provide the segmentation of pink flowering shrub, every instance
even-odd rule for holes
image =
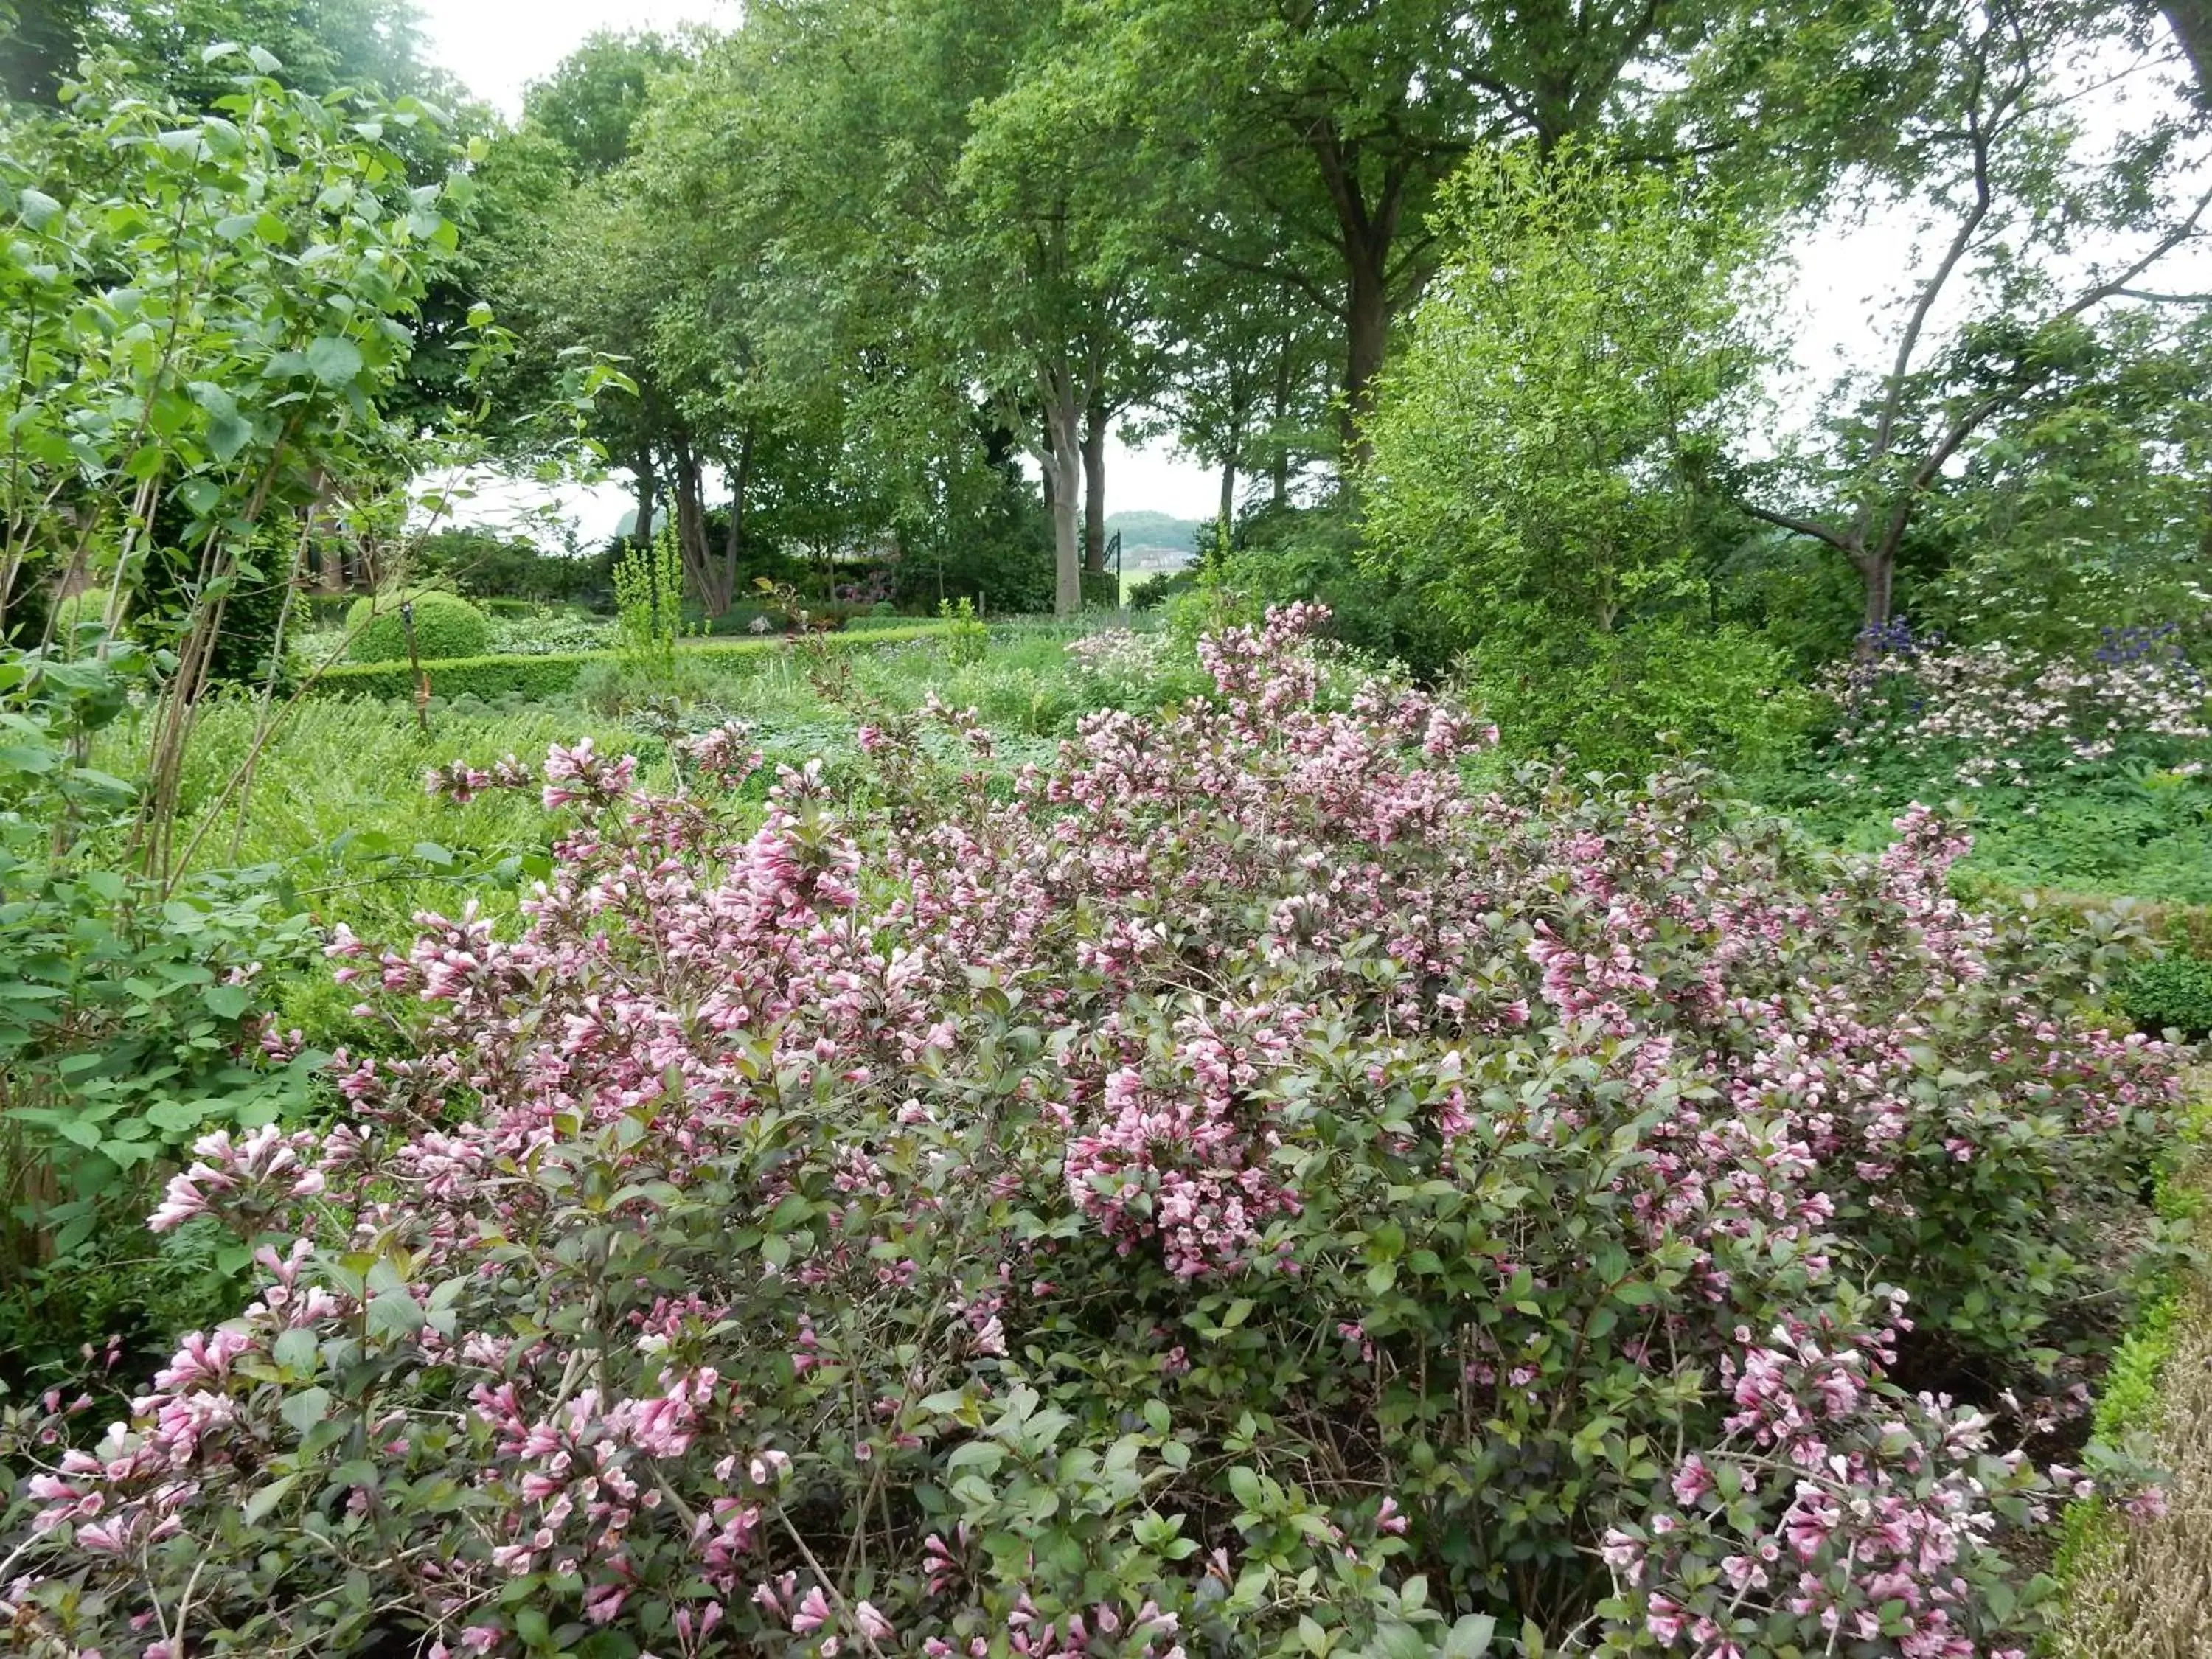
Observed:
[[[1483,793],[1460,764],[1496,734],[1450,702],[1379,680],[1326,712],[1304,608],[1205,642],[1215,696],[1158,718],[1096,714],[1053,766],[993,781],[988,734],[949,708],[869,727],[869,787],[834,793],[819,767],[780,772],[762,814],[732,804],[756,757],[736,728],[695,742],[682,799],[645,798],[623,760],[556,749],[544,769],[433,775],[434,789],[537,789],[567,817],[553,871],[509,939],[466,909],[387,948],[337,936],[337,973],[416,1036],[404,1059],[340,1056],[331,1128],[203,1140],[153,1224],[234,1229],[258,1249],[260,1291],[234,1322],[195,1336],[96,1446],[26,1422],[28,1515],[0,1589],[15,1645],[38,1654],[803,1655],[811,1659],[1482,1650],[1531,1624],[1553,1645],[1613,1653],[1981,1655],[2024,1641],[2036,1599],[2009,1591],[2001,1534],[2039,1505],[2048,1482],[1982,1419],[1893,1380],[1903,1332],[1992,1370],[2079,1332],[2074,1304],[2107,1282],[2087,1249],[2169,1121],[2177,1054],[2085,1022],[2069,963],[1943,892],[1960,842],[1922,812],[1879,863],[1842,860],[1718,814],[1688,778],[1594,799],[1540,772]]]

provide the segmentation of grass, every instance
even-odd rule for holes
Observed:
[[[421,781],[426,770],[457,758],[483,768],[510,754],[534,765],[550,744],[589,737],[603,751],[638,755],[647,782],[667,780],[667,708],[647,709],[639,687],[626,696],[596,708],[573,696],[535,703],[516,697],[433,702],[427,736],[409,703],[361,698],[305,700],[290,708],[258,761],[245,801],[224,793],[252,749],[257,712],[246,700],[212,702],[203,709],[184,775],[178,846],[194,845],[193,870],[265,870],[283,899],[326,926],[343,921],[367,936],[404,935],[415,911],[479,897],[495,912],[509,908],[531,878],[531,855],[544,851],[547,822],[533,800],[494,793],[459,809],[426,795]],[[838,656],[849,690],[833,701],[791,651],[680,659],[678,694],[684,729],[702,730],[731,718],[753,722],[770,767],[823,757],[834,764],[854,755],[861,706],[918,709],[932,693],[954,707],[975,707],[1000,738],[1008,764],[1056,741],[1097,698],[1070,673],[1065,626],[996,626],[982,662],[954,665],[936,638],[900,641]],[[144,734],[124,726],[96,762],[118,773],[131,769]]]
[[[1913,799],[1960,819],[1976,842],[1960,870],[2014,887],[2124,895],[2148,901],[2212,905],[2212,774],[2184,778],[2145,766],[2094,776],[2057,780],[2032,789],[1964,789],[1939,782],[1875,780],[1842,792],[1807,769],[1792,777],[1746,780],[1759,798],[1796,816],[1810,832],[1835,845],[1859,851],[1877,851],[1892,839],[1891,820]]]
[[[2212,1291],[2201,1266],[2175,1269],[2146,1301],[2135,1325],[2112,1358],[2091,1425],[2094,1443],[2127,1451],[2161,1472],[2165,1513],[2140,1521],[2124,1516],[2100,1497],[2069,1506],[2056,1570],[2063,1594],[2049,1650],[2058,1659],[2188,1659],[2212,1651]],[[2205,1139],[2212,1130],[2212,1093],[2199,1098],[2171,1164],[2157,1173],[2156,1208],[2167,1223],[2200,1221],[2208,1200]]]

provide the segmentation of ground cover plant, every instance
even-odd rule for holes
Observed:
[[[335,1121],[204,1139],[150,1224],[255,1248],[259,1289],[239,1316],[186,1340],[124,1420],[82,1447],[61,1401],[13,1419],[30,1459],[7,1596],[15,1638],[33,1651],[836,1654],[1522,1651],[2025,1653],[2048,1587],[2016,1581],[2002,1547],[2071,1472],[2038,1468],[1985,1413],[1901,1385],[1953,1359],[2032,1391],[2039,1349],[2053,1391],[2112,1275],[2098,1251],[2172,1122],[2178,1054],[2091,1023],[2088,959],[1959,905],[1943,883],[1964,843],[1923,811],[1880,860],[1850,860],[1716,811],[1692,776],[1592,795],[1542,771],[1477,789],[1461,770],[1496,734],[1453,702],[1377,678],[1333,707],[1297,611],[1202,642],[1212,695],[1155,715],[1105,711],[1006,792],[976,787],[993,741],[971,714],[939,704],[870,728],[866,791],[832,791],[817,766],[780,769],[761,816],[728,805],[759,761],[741,727],[690,740],[678,788],[642,790],[634,761],[579,741],[530,764],[447,765],[428,781],[459,816],[511,789],[559,816],[552,869],[514,928],[461,908],[386,945],[340,932],[330,953],[368,1015],[406,1035],[395,1053],[340,1054]]]
[[[1912,800],[1954,803],[1974,824],[1973,872],[2021,885],[2201,903],[2212,900],[2212,712],[2188,635],[2176,626],[2107,628],[2094,647],[2075,653],[2039,651],[2005,643],[1958,644],[1899,623],[1865,639],[1859,652],[1829,666],[1818,687],[1832,711],[1832,735],[1802,764],[1749,780],[1755,792],[1792,810],[1806,825],[1842,844],[1876,848],[1889,837],[1889,819]]]

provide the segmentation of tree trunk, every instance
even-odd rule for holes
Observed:
[[[636,483],[636,510],[632,538],[639,546],[649,545],[652,540],[655,498],[655,478],[650,447],[641,447],[632,465]]]
[[[1373,204],[1370,203],[1358,140],[1344,138],[1333,122],[1323,122],[1307,138],[1338,221],[1338,244],[1345,261],[1346,363],[1342,422],[1344,455],[1354,468],[1364,465],[1372,454],[1362,426],[1371,408],[1375,380],[1383,362],[1390,312],[1389,282],[1389,259],[1408,177],[1403,164],[1387,167]]]
[[[729,609],[728,582],[711,562],[707,538],[701,464],[687,439],[678,443],[674,453],[676,477],[675,499],[677,537],[681,561],[708,617],[718,617]]]
[[[1884,550],[1871,553],[1858,563],[1864,586],[1863,629],[1869,633],[1885,627],[1891,618],[1895,559],[1893,551]]]
[[[1291,343],[1287,337],[1283,341],[1277,358],[1273,419],[1271,466],[1272,503],[1278,510],[1287,504],[1290,465],[1285,430],[1289,420],[1292,376]]]
[[[725,544],[723,577],[727,592],[734,603],[738,573],[742,561],[744,538],[744,522],[755,439],[753,428],[748,424],[740,441],[737,459],[730,471],[731,501]]]
[[[1354,467],[1364,466],[1372,458],[1372,446],[1364,427],[1373,405],[1374,383],[1382,366],[1388,332],[1388,298],[1382,269],[1388,244],[1378,249],[1351,249],[1347,298],[1347,349],[1343,416],[1346,456]]]
[[[1220,520],[1225,532],[1234,523],[1237,474],[1237,462],[1233,454],[1223,465],[1220,500]]]
[[[2212,104],[2212,0],[2165,0],[2161,9],[2192,70],[2200,97]]]
[[[1055,614],[1063,617],[1079,615],[1081,606],[1080,484],[1082,473],[1081,410],[1069,376],[1048,374],[1041,378],[1044,394],[1043,440],[1036,450],[1054,532]]]
[[[1084,570],[1102,574],[1105,568],[1105,449],[1109,419],[1101,399],[1094,397],[1087,410],[1081,444],[1085,478]]]

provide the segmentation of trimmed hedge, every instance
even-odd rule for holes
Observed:
[[[475,605],[458,596],[436,589],[378,599],[364,596],[349,607],[345,624],[354,635],[348,652],[353,661],[375,666],[408,655],[406,620],[401,608],[411,602],[415,638],[423,659],[456,659],[481,653],[491,643],[489,620]]]
[[[422,665],[433,695],[447,698],[472,694],[487,701],[511,693],[547,700],[568,693],[586,665],[618,660],[617,651],[605,649],[537,655],[490,655],[424,660]],[[404,662],[339,665],[325,670],[307,690],[317,696],[359,696],[383,699],[412,699],[415,690],[412,670]],[[942,634],[944,623],[920,621],[907,627],[823,635],[820,641],[834,650],[865,650]],[[681,646],[685,654],[721,660],[762,655],[784,647],[788,637],[771,637],[732,641],[708,641]]]

